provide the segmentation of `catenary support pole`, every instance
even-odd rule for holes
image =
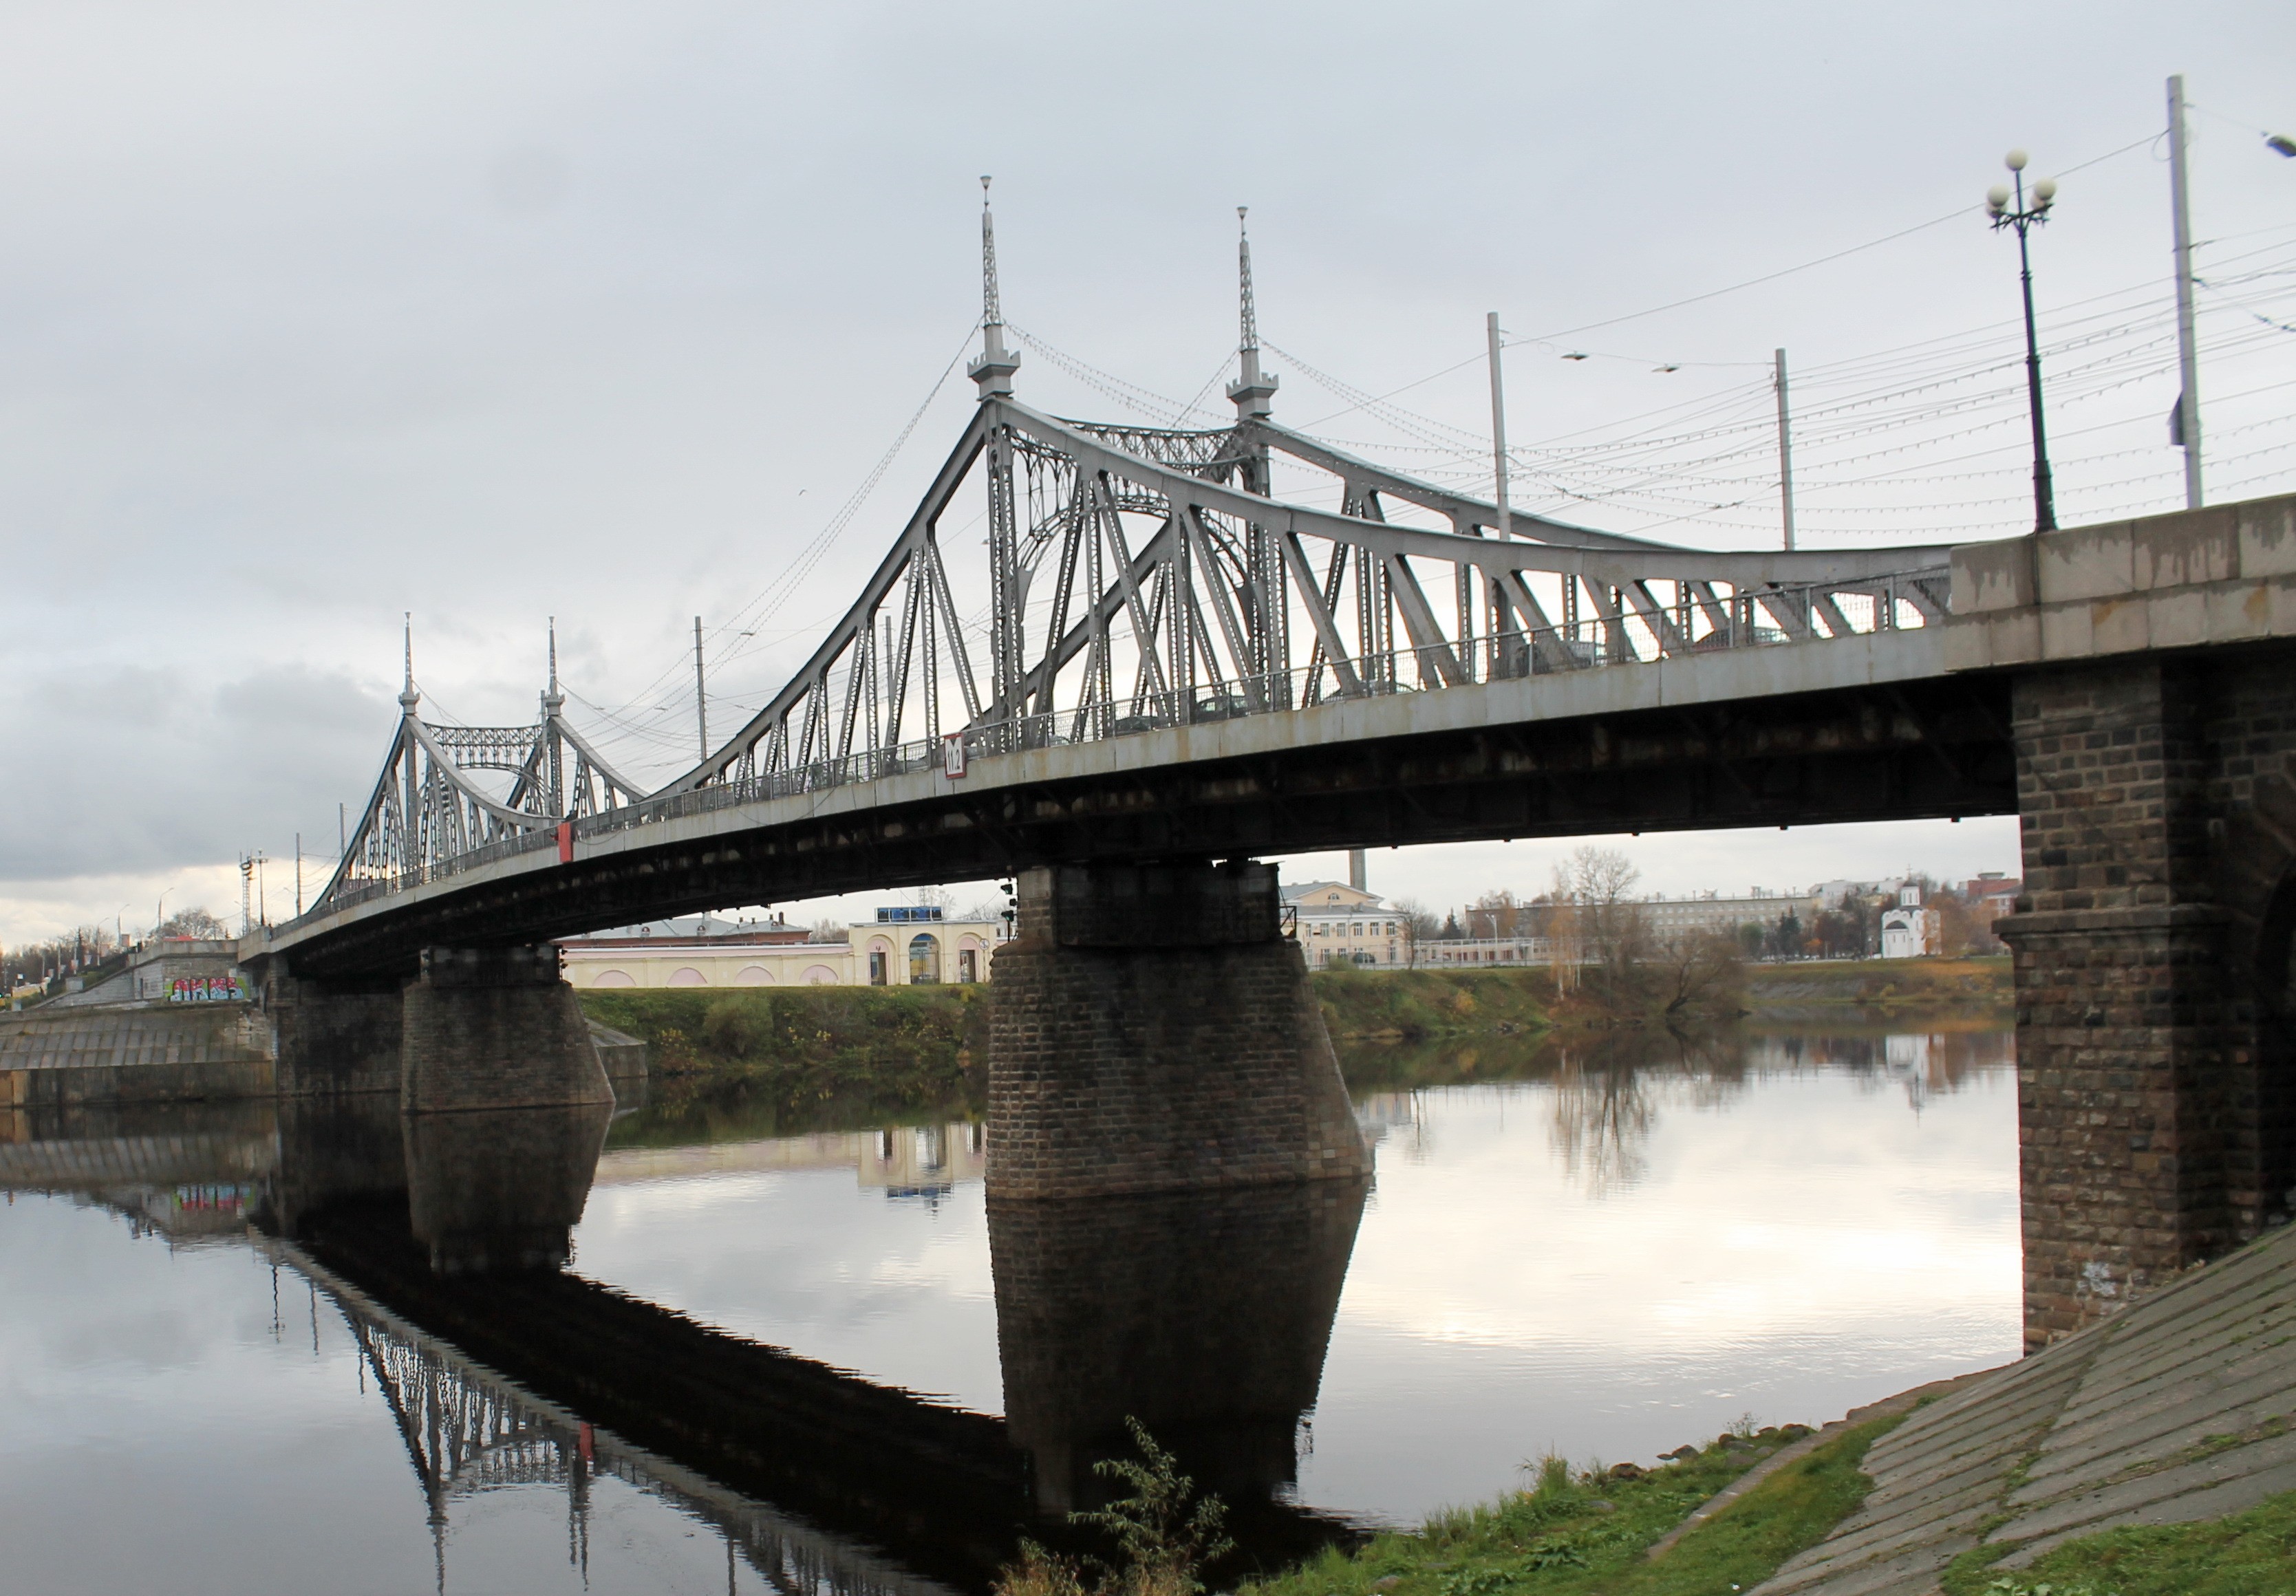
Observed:
[[[1488,359],[1491,399],[1494,447],[1495,501],[1496,511],[1496,535],[1502,541],[1511,536],[1511,516],[1509,502],[1509,470],[1505,433],[1500,327],[1495,310],[1487,314]]]
[[[2184,85],[2181,74],[2168,78],[2169,137],[2179,359],[2180,389],[2171,440],[2183,447],[2187,509],[2199,509],[2203,503],[2202,432],[2197,372]]]
[[[1775,351],[1775,384],[1777,402],[1779,460],[1781,474],[1781,501],[1784,549],[1792,552],[1795,546],[1795,527],[1792,487],[1788,372],[1785,350],[1782,347]]]
[[[702,623],[701,616],[694,617],[694,663],[697,699],[697,731],[701,759],[706,760],[710,751],[707,729],[706,696],[704,675]]]

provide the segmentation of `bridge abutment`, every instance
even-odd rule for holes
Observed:
[[[1266,863],[1056,866],[1021,873],[1016,939],[998,950],[994,969],[988,1120],[990,1196],[1002,1199],[1033,1199],[1238,1186],[1367,1174],[1371,1166],[1299,948],[1283,936],[1275,868]]]
[[[2032,672],[2017,678],[2013,700],[2026,896],[1999,929],[2015,953],[2027,1346],[2035,1349],[2120,1306],[2130,1295],[2285,1221],[2296,1177],[2296,1088],[2290,1048],[2290,927],[2296,922],[2296,683],[2285,652],[2216,660],[2155,654]]]
[[[425,948],[420,974],[404,991],[401,1106],[407,1113],[611,1104],[615,1099],[572,988],[560,976],[558,949],[547,945],[483,949]]]

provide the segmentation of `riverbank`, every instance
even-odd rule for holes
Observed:
[[[1522,1034],[1545,1030],[1551,1026],[1551,983],[1544,969],[1465,970],[1356,970],[1341,967],[1312,971],[1309,981],[1333,1041],[1418,1041],[1434,1037]]]
[[[1351,1552],[1335,1549],[1287,1574],[1242,1587],[1240,1596],[1689,1596],[1751,1588],[1824,1536],[1858,1507],[1872,1486],[1860,1466],[1870,1446],[1902,1421],[1923,1394],[1916,1392],[1858,1412],[1819,1432],[1800,1426],[1727,1433],[1702,1447],[1687,1444],[1654,1469],[1628,1464],[1573,1471],[1558,1457],[1541,1460],[1537,1484],[1484,1506],[1437,1513],[1418,1532],[1382,1534]]]
[[[2014,1364],[1905,1393],[1811,1435],[1792,1429],[1725,1436],[1705,1447],[1678,1449],[1661,1468],[1570,1470],[1550,1457],[1537,1485],[1482,1507],[1433,1514],[1419,1532],[1389,1533],[1245,1588],[1248,1596],[1678,1596],[1743,1590],[1751,1596],[2276,1596],[2286,1590],[2296,1514],[2296,1230],[2283,1229],[2140,1298],[2119,1314]]]
[[[905,1118],[953,1106],[977,1105],[984,1100],[988,993],[985,986],[879,987],[832,986],[718,992],[690,989],[586,990],[579,995],[586,1017],[646,1044],[651,1062],[650,1115],[668,1127],[727,1117],[767,1134],[786,1134],[873,1116]]]
[[[1815,961],[1751,965],[1747,969],[1744,1006],[1750,1018],[1763,1019],[1831,1019],[1856,1010],[1884,1018],[1916,1010],[1946,1017],[1962,1015],[1990,1024],[2005,1023],[2013,1011],[2013,968],[2008,955],[1954,959]]]

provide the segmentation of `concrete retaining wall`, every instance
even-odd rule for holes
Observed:
[[[246,1003],[219,1003],[119,1009],[43,1011],[0,1017],[0,1108],[152,1102],[271,1096],[277,1087],[260,1020]]]

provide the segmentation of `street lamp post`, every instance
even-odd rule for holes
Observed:
[[[2028,239],[2030,227],[2046,223],[2057,190],[2054,180],[2044,176],[2035,182],[2029,204],[2021,174],[2029,160],[2025,151],[2013,149],[2005,159],[2015,186],[1996,184],[1987,194],[1988,210],[1995,231],[2013,226],[2019,241],[2030,414],[2033,439],[2036,531],[2046,532],[2055,528],[2052,478],[2046,455],[2039,357],[2038,348]]]

